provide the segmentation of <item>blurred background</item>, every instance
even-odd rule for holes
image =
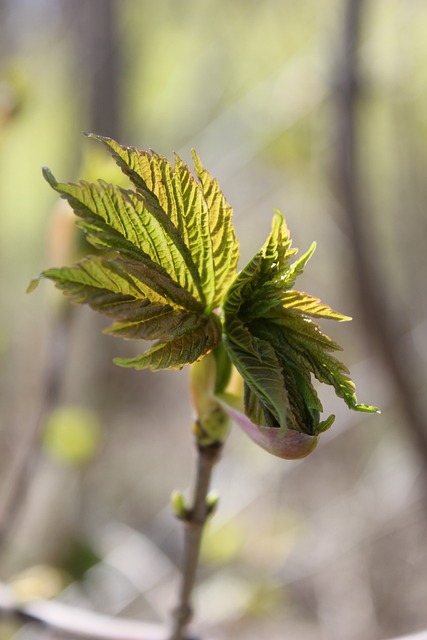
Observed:
[[[216,176],[234,211],[234,221],[241,248],[241,267],[257,252],[268,233],[274,207],[284,211],[296,247],[306,250],[314,238],[319,246],[299,286],[355,319],[351,324],[326,324],[324,330],[342,345],[361,402],[381,406],[381,416],[350,413],[328,388],[320,390],[326,411],[338,417],[312,456],[298,463],[273,459],[234,427],[212,483],[222,499],[205,537],[196,602],[195,630],[205,639],[380,640],[427,629],[427,407],[426,400],[427,318],[426,263],[427,3],[422,0],[272,0],[136,1],[125,0],[0,0],[0,578],[20,601],[54,597],[67,604],[109,615],[165,623],[174,604],[183,533],[168,508],[171,490],[191,486],[193,457],[187,372],[135,372],[114,367],[111,357],[137,354],[146,346],[101,335],[107,321],[85,308],[70,309],[52,285],[44,282],[32,296],[24,295],[29,280],[46,267],[68,264],[88,248],[75,236],[69,211],[42,179],[40,167],[47,164],[60,180],[121,179],[114,166],[82,132],[93,131],[171,158],[174,150],[188,162],[195,147],[207,169]],[[45,628],[0,618],[0,640],[66,637]]]

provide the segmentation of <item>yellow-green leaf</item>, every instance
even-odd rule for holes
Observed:
[[[239,250],[231,220],[232,210],[221,191],[217,182],[203,167],[196,153],[192,153],[199,184],[186,165],[176,154],[174,167],[169,161],[154,153],[150,153],[131,147],[125,147],[108,138],[97,137],[109,150],[119,165],[145,199],[146,203],[155,211],[164,211],[178,230],[196,266],[208,309],[212,309],[220,305],[225,291],[236,274]]]
[[[210,283],[213,290],[212,298],[210,298],[210,304],[214,308],[220,304],[227,289],[236,275],[236,269],[239,256],[239,247],[232,223],[232,210],[219,187],[217,180],[211,176],[203,166],[197,153],[193,150],[193,158],[195,167],[202,189],[208,212],[209,233],[212,246],[212,255],[214,270],[214,282]]]
[[[200,327],[191,329],[186,333],[166,342],[160,341],[147,351],[139,356],[128,359],[116,358],[115,363],[121,366],[139,369],[149,368],[153,370],[162,369],[179,369],[198,360],[218,345],[221,338],[221,329],[219,321],[213,313]]]
[[[43,171],[45,179],[70,204],[77,216],[77,224],[86,235],[88,240],[102,254],[87,257],[74,265],[45,270],[29,284],[28,291],[34,290],[41,278],[51,279],[73,302],[85,303],[112,319],[113,323],[105,332],[117,336],[159,341],[143,355],[120,363],[126,366],[160,368],[179,368],[200,358],[218,345],[221,339],[221,323],[213,312],[221,304],[227,288],[236,274],[238,247],[231,221],[232,212],[217,183],[202,166],[195,154],[196,173],[195,177],[178,156],[171,162],[155,153],[123,146],[108,138],[93,136],[103,143],[131,182],[131,189],[101,181],[70,183],[59,183],[46,167]]]
[[[154,212],[147,207],[142,197],[136,193],[101,181],[94,183],[81,182],[77,184],[69,183],[58,183],[49,170],[45,169],[44,174],[48,182],[62,197],[66,198],[74,210],[81,219],[79,225],[87,234],[88,240],[98,248],[119,250],[124,255],[136,260],[146,260],[147,257],[164,269],[172,279],[204,305],[205,299],[197,272],[188,249],[183,242],[178,231],[164,212],[159,209]]]
[[[332,319],[338,321],[350,321],[351,317],[342,314],[334,310],[326,304],[322,302],[317,298],[306,293],[293,290],[284,292],[282,299],[283,306],[287,309],[296,309],[308,316],[327,319]]]

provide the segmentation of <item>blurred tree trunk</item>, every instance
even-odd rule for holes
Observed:
[[[0,0],[0,60],[6,54],[7,40],[6,18],[6,11],[7,7],[6,4],[6,0]]]
[[[411,326],[405,326],[403,313],[398,313],[401,301],[397,300],[396,292],[389,289],[388,281],[381,271],[379,255],[380,245],[373,237],[372,217],[362,195],[364,190],[360,174],[359,149],[359,111],[363,90],[359,67],[358,48],[365,5],[364,0],[346,0],[343,17],[342,40],[338,55],[339,65],[336,86],[336,113],[337,131],[335,179],[337,192],[345,215],[354,259],[355,273],[359,291],[359,303],[368,329],[372,333],[392,382],[405,417],[413,442],[427,469],[427,418],[416,390],[415,373],[420,370],[417,355],[410,341],[401,339],[411,330]]]
[[[120,81],[121,69],[118,22],[118,5],[116,0],[64,0],[64,7],[65,19],[69,19],[74,26],[74,38],[77,74],[80,81],[77,86],[81,88],[83,99],[87,99],[85,121],[87,125],[87,130],[118,139],[121,137],[121,98]]]

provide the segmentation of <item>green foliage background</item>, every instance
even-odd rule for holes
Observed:
[[[121,60],[119,131],[96,131],[142,148],[152,148],[171,159],[173,150],[189,163],[193,147],[219,182],[235,213],[234,222],[242,250],[242,267],[254,255],[269,232],[273,208],[283,209],[296,246],[304,249],[317,240],[316,262],[302,275],[302,287],[354,318],[352,325],[333,326],[333,336],[343,347],[361,398],[381,406],[383,416],[371,418],[345,411],[331,392],[324,410],[337,415],[336,426],[312,457],[300,464],[286,463],[264,454],[234,428],[215,482],[223,498],[207,540],[200,592],[200,617],[206,627],[218,619],[217,637],[292,637],[296,640],[382,638],[427,627],[424,487],[421,462],[414,451],[388,375],[379,361],[375,343],[364,333],[355,287],[348,232],[333,188],[336,118],[333,101],[343,5],[339,0],[196,2],[137,2],[122,0],[114,5]],[[121,371],[110,362],[118,347],[113,338],[100,334],[104,321],[81,309],[73,318],[61,383],[60,406],[87,410],[102,425],[78,432],[89,453],[71,441],[69,462],[49,454],[55,440],[50,422],[48,444],[34,474],[23,515],[2,559],[1,577],[28,587],[25,571],[43,564],[54,569],[72,589],[76,600],[111,612],[155,618],[171,597],[167,587],[179,550],[175,522],[163,510],[173,486],[187,486],[192,458],[187,374]],[[111,167],[80,134],[93,128],[88,67],[95,51],[81,41],[87,3],[68,0],[36,3],[3,1],[0,5],[0,471],[1,499],[10,488],[12,463],[40,407],[53,327],[64,312],[59,296],[46,288],[41,296],[24,296],[29,278],[48,267],[67,263],[60,238],[69,234],[66,215],[41,177],[40,166],[49,164],[60,179],[108,177]],[[364,87],[360,133],[364,191],[372,216],[368,223],[393,304],[411,330],[401,339],[414,342],[419,358],[416,371],[408,371],[421,395],[426,383],[426,163],[427,95],[425,90],[427,5],[415,0],[377,0],[366,3],[360,50]],[[132,547],[143,557],[148,544],[161,581],[132,583],[127,562],[117,560],[119,549]],[[129,358],[140,352],[139,344],[126,343]],[[38,572],[39,584],[50,584],[51,574]],[[85,582],[73,583],[73,566],[78,569]],[[79,240],[76,253],[88,250]]]

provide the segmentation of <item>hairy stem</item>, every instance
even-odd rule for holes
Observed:
[[[184,640],[189,637],[185,635],[185,629],[191,620],[193,613],[191,599],[196,577],[203,531],[209,512],[207,499],[213,467],[219,459],[222,447],[221,442],[210,445],[197,447],[197,466],[192,505],[188,512],[183,519],[185,528],[184,539],[184,548],[182,570],[182,579],[180,587],[179,602],[174,612],[173,629],[169,640]]]

